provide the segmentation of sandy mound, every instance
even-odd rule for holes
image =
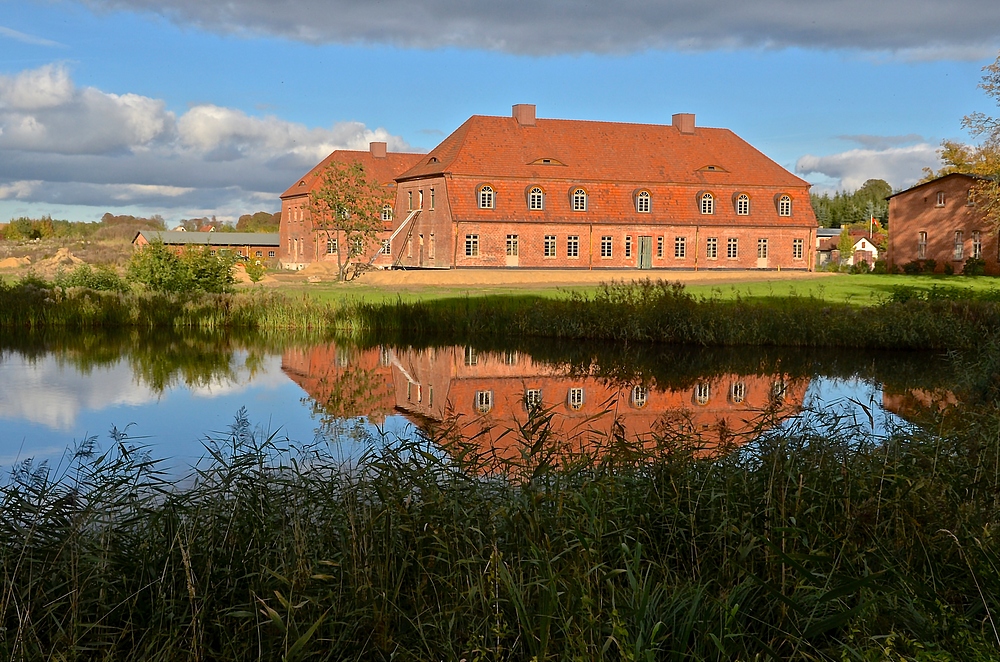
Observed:
[[[253,284],[253,283],[246,271],[244,265],[238,262],[233,269],[233,276],[236,282],[242,284]],[[268,283],[275,282],[276,279],[270,274],[265,272],[264,276],[258,283]]]
[[[64,247],[59,249],[54,256],[39,261],[35,266],[34,271],[40,275],[48,278],[54,276],[60,271],[69,271],[79,265],[84,264],[83,260],[73,255],[69,249]]]
[[[0,269],[15,269],[27,266],[29,266],[31,262],[30,257],[20,257],[22,258],[11,257],[0,260]]]

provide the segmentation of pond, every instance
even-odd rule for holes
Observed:
[[[257,429],[300,446],[321,444],[345,460],[358,457],[380,435],[459,437],[503,455],[517,454],[521,436],[516,432],[532,412],[547,412],[553,434],[582,448],[614,433],[632,440],[681,435],[697,439],[704,452],[745,443],[772,427],[837,412],[875,436],[920,417],[920,412],[955,401],[951,363],[942,356],[872,352],[743,348],[714,348],[538,342],[506,347],[354,347],[344,343],[264,343],[209,336],[125,337],[88,336],[23,342],[0,349],[0,466],[4,471],[27,458],[59,464],[67,449],[93,436],[101,449],[120,442],[143,448],[177,472],[205,457],[208,438],[223,438],[242,408]]]

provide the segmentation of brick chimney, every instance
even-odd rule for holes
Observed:
[[[695,115],[688,113],[680,113],[672,115],[672,124],[682,134],[695,134]]]
[[[370,142],[370,151],[371,155],[375,158],[386,158],[387,150],[387,142]]]
[[[520,126],[536,126],[536,106],[533,104],[516,104],[512,106],[512,115],[517,121]]]

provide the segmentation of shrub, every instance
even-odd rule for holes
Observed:
[[[129,289],[127,282],[111,267],[106,265],[99,266],[95,269],[84,263],[69,273],[61,272],[57,274],[54,280],[55,285],[66,288],[73,287],[83,287],[95,290],[99,290],[123,292]]]
[[[232,268],[235,262],[235,255],[227,251],[221,251],[214,255],[207,249],[189,249],[181,256],[176,255],[161,242],[154,242],[134,254],[127,268],[127,274],[130,279],[143,284],[150,289],[162,292],[200,291],[218,293],[230,291],[234,282]]]
[[[923,267],[923,272],[928,273],[934,273],[936,269],[937,264],[936,260],[932,259],[926,259],[922,261]]]
[[[947,275],[953,275],[954,273],[954,268],[952,264],[950,263],[945,263],[944,268],[944,274]]]
[[[922,273],[923,269],[923,264],[919,261],[911,261],[902,265],[903,273],[910,275],[916,275]]]
[[[962,275],[971,276],[981,276],[985,274],[985,259],[969,257],[963,265]]]
[[[849,274],[865,274],[870,273],[871,269],[867,261],[859,260],[849,267]]]
[[[263,278],[267,270],[266,265],[259,259],[257,260],[249,260],[244,263],[244,268],[249,279],[254,283],[260,282]]]
[[[872,273],[877,274],[886,274],[890,273],[887,262],[884,260],[875,260],[872,270]]]

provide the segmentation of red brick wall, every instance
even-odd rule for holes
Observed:
[[[943,272],[946,264],[950,264],[956,273],[961,273],[966,258],[972,255],[973,232],[980,232],[983,256],[988,274],[999,274],[997,233],[989,230],[977,208],[967,204],[969,190],[976,180],[962,175],[950,175],[893,196],[889,204],[889,243],[888,260],[891,266],[901,268],[907,263],[919,259],[933,259],[937,261],[936,272]],[[927,232],[927,245],[925,258],[918,257],[919,232]],[[962,232],[962,259],[955,260],[954,253],[956,231]],[[944,194],[943,204],[938,204],[938,193]]]

